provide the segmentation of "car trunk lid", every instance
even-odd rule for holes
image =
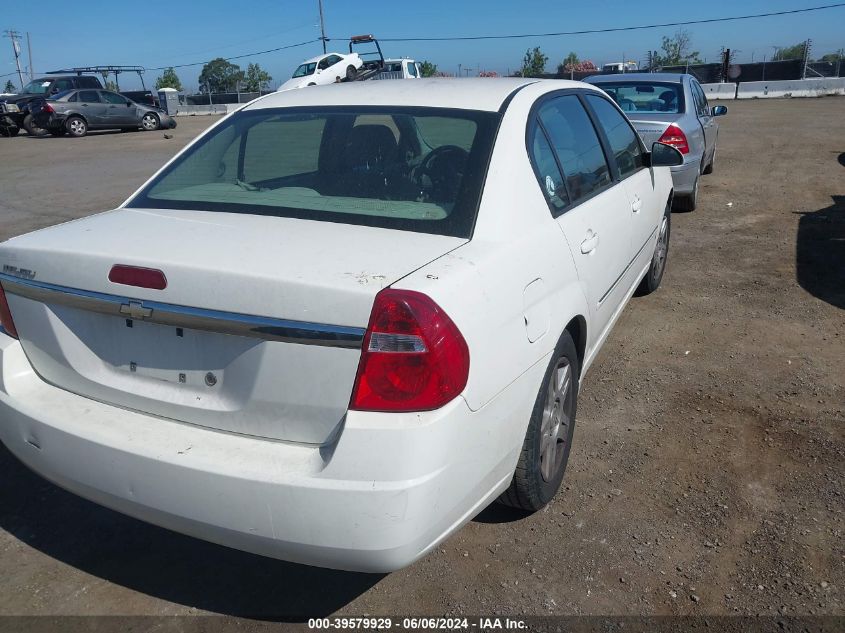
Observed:
[[[466,242],[459,238],[336,223],[252,215],[190,211],[123,209],[14,238],[0,246],[3,282],[24,349],[35,370],[49,383],[95,400],[193,424],[280,440],[320,444],[329,441],[343,420],[353,386],[363,334],[377,291]],[[107,278],[114,264],[160,269],[167,278],[166,288],[159,290],[114,283]]]
[[[648,115],[636,113],[628,113],[629,118],[636,131],[639,133],[647,148],[650,148],[653,143],[658,141],[669,125],[678,121],[681,115],[676,114],[656,114]]]

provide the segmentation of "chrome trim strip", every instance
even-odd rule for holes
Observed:
[[[599,300],[597,305],[600,306],[603,302],[614,289],[629,270],[633,264],[651,240],[658,228],[655,228],[645,242],[615,281]]]
[[[357,349],[361,347],[365,332],[364,328],[351,327],[281,319],[169,304],[155,301],[142,301],[120,296],[66,287],[43,282],[23,279],[0,273],[0,280],[6,293],[49,304],[55,304],[125,318],[135,318],[143,314],[139,320],[158,324],[289,343]]]

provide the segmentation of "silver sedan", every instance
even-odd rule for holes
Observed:
[[[648,147],[656,141],[676,147],[684,155],[684,164],[672,168],[675,209],[690,211],[696,209],[700,175],[711,173],[715,162],[718,131],[717,117],[727,114],[727,107],[720,105],[711,107],[699,82],[690,74],[650,73],[594,75],[584,80],[601,88],[615,100],[626,114]]]

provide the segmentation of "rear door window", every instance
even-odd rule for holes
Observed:
[[[623,179],[634,173],[643,166],[643,151],[638,136],[624,116],[605,98],[595,95],[589,95],[585,98],[595,113],[599,124],[605,133],[614,156],[620,177]]]
[[[529,149],[533,167],[544,195],[552,208],[553,213],[556,217],[569,203],[569,198],[564,180],[548,138],[540,125],[535,124],[529,140]]]
[[[546,131],[565,178],[567,187],[572,203],[589,196],[611,183],[611,174],[600,141],[589,117],[577,96],[569,95],[555,98],[544,104],[539,111],[539,118]]]

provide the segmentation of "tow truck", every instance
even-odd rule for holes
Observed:
[[[385,59],[378,41],[372,34],[352,36],[349,43],[349,53],[356,52],[363,62],[362,66],[350,81],[382,80],[393,79],[416,79],[421,77],[419,62],[409,58],[395,59]],[[375,44],[375,50],[363,51],[355,51],[354,47],[365,44]]]

